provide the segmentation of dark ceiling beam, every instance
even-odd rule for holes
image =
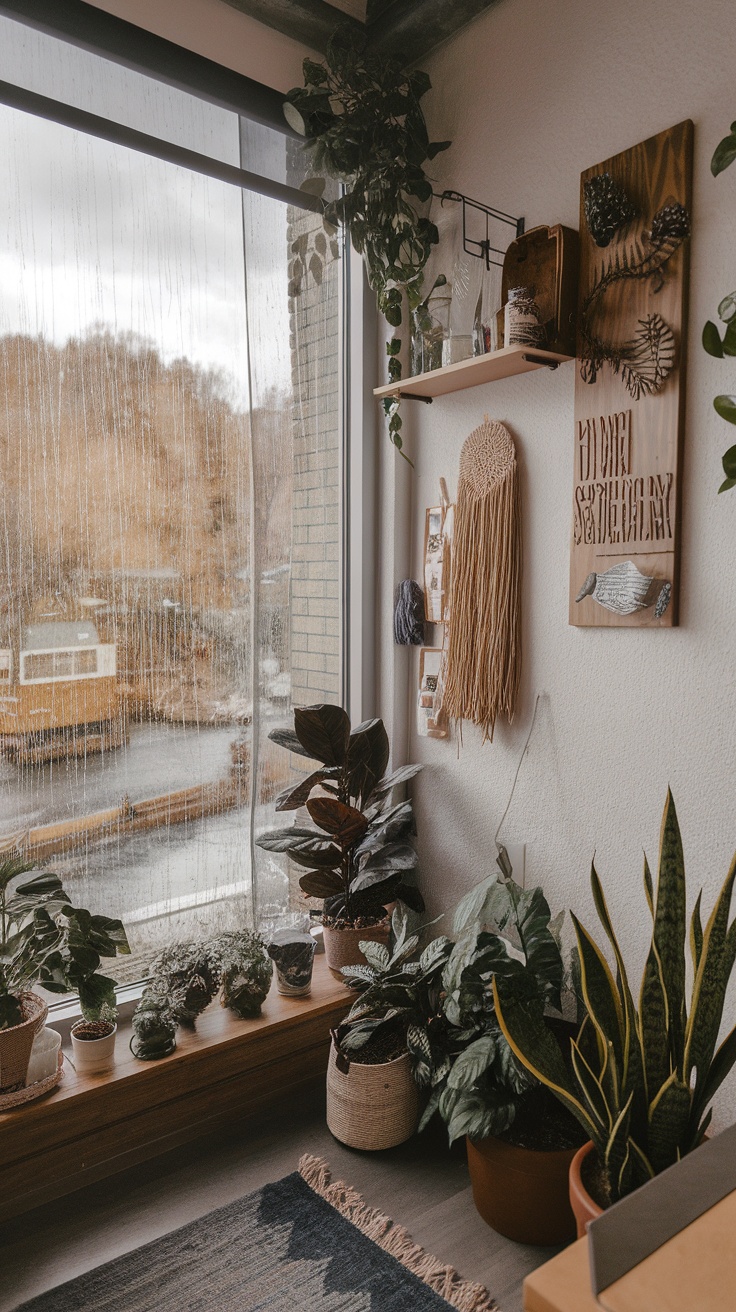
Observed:
[[[283,95],[274,90],[117,17],[81,0],[0,0],[0,15],[20,20],[30,26],[110,59],[137,72],[146,74],[226,109],[241,113],[288,135],[295,135],[286,124],[282,111]]]
[[[401,57],[408,65],[414,63],[499,0],[368,0],[366,24],[353,19],[326,0],[225,0],[230,6],[319,52],[324,53],[331,35],[339,24],[350,24],[357,32],[368,33],[369,47],[377,52]]]
[[[370,46],[375,52],[400,56],[408,63],[413,64],[497,2],[499,0],[418,0],[414,3],[403,3],[399,0],[372,25],[368,25]]]
[[[365,32],[365,25],[353,19],[324,0],[225,0],[229,5],[269,27],[300,42],[313,50],[324,53],[331,35],[340,23],[351,25],[357,32]]]

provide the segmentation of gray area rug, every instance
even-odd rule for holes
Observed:
[[[329,1167],[322,1160],[307,1156],[299,1162],[299,1171],[23,1304],[17,1312],[387,1312],[492,1312],[497,1306],[484,1287],[463,1280],[455,1271],[415,1245],[406,1231],[381,1213],[366,1206],[359,1194],[341,1182],[331,1182]]]

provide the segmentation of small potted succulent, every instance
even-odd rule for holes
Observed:
[[[576,1156],[570,1168],[570,1193],[581,1236],[589,1220],[700,1145],[707,1131],[714,1096],[736,1061],[736,1026],[717,1047],[726,996],[736,957],[736,921],[728,925],[736,868],[735,857],[708,922],[702,927],[700,893],[692,911],[689,939],[694,977],[688,1006],[686,991],[686,887],[683,848],[673,799],[669,790],[663,817],[656,895],[648,863],[644,865],[645,896],[653,919],[653,932],[637,1006],[595,866],[590,873],[595,906],[616,963],[616,977],[589,932],[573,917],[580,961],[581,985],[585,1014],[577,1039],[568,1043],[569,1061],[551,1039],[536,1007],[511,978],[498,978],[493,988],[497,1018],[517,1060],[576,1117],[589,1141]]]
[[[122,922],[73,907],[57,875],[43,871],[26,881],[21,878],[35,867],[15,858],[0,863],[0,1092],[7,1093],[24,1087],[34,1037],[45,1021],[48,1009],[43,999],[31,991],[35,984],[52,993],[78,992],[84,1015],[106,1005],[115,1006],[115,982],[97,972],[103,958],[130,951]]]
[[[213,947],[213,954],[217,962],[222,985],[221,1004],[242,1019],[254,1018],[259,1015],[270,988],[273,970],[272,962],[265,949],[264,941],[259,934],[248,931],[236,931],[221,935]]]
[[[366,960],[359,946],[361,941],[388,942],[387,907],[401,901],[413,910],[422,911],[425,903],[410,879],[417,866],[417,854],[410,840],[416,829],[410,800],[391,805],[392,789],[411,778],[422,767],[409,765],[387,776],[390,748],[385,728],[380,718],[364,722],[353,731],[346,711],[334,705],[318,705],[294,710],[294,730],[274,730],[269,736],[276,743],[319,764],[305,779],[278,796],[277,811],[306,809],[312,825],[299,824],[265,833],[256,839],[259,846],[270,852],[285,853],[307,872],[298,881],[305,895],[323,899],[324,940],[328,966],[334,971]]]
[[[130,1042],[130,1048],[134,1056],[141,1060],[157,1060],[172,1054],[176,1047],[176,1037],[177,1023],[171,1012],[170,1001],[165,991],[159,985],[152,985],[145,989],[133,1016],[132,1023],[133,1035]]]
[[[368,964],[342,968],[347,983],[361,994],[340,1026],[333,1032],[327,1079],[327,1125],[336,1138],[351,1147],[373,1150],[391,1148],[411,1137],[417,1127],[420,1105],[419,1092],[412,1075],[407,1036],[418,1027],[424,1027],[441,1008],[442,974],[454,944],[444,937],[435,938],[415,960],[419,935],[407,935],[407,916],[395,911],[392,921],[392,948],[371,941],[360,944]]]
[[[563,1110],[514,1055],[498,1023],[493,994],[493,981],[511,979],[536,1010],[552,1044],[577,1031],[559,1015],[564,971],[555,922],[540,888],[523,889],[514,881],[506,853],[501,848],[498,872],[494,871],[458,904],[453,922],[457,940],[443,970],[440,1012],[407,1034],[415,1078],[430,1096],[419,1129],[425,1126],[437,1110],[447,1125],[450,1142],[464,1135],[474,1200],[482,1217],[498,1232],[518,1242],[547,1245],[565,1242],[574,1236],[574,1219],[568,1202],[567,1171],[583,1136],[574,1118]]]
[[[167,997],[169,1013],[176,1024],[188,1028],[194,1028],[197,1018],[213,1000],[220,986],[221,972],[211,945],[205,942],[186,941],[174,943],[163,949],[151,964],[151,981],[158,994]]]

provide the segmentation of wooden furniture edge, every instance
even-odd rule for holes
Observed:
[[[72,1073],[55,1093],[0,1117],[0,1221],[9,1218],[218,1129],[237,1125],[278,1096],[302,1089],[325,1077],[329,1052],[329,1033],[350,1006],[351,996],[343,984],[332,977],[323,958],[316,963],[313,997],[302,999],[283,998],[272,989],[260,1018],[242,1022],[214,1004],[200,1017],[199,1028],[184,1034],[175,1053],[159,1062],[139,1062],[131,1055],[118,1061],[110,1074],[80,1078]],[[121,1030],[117,1039],[123,1053],[131,1030]]]

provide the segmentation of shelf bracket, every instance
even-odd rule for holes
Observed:
[[[427,404],[433,404],[433,398],[429,396],[425,396],[412,393],[405,392],[398,388],[390,394],[392,398],[398,401],[409,400],[421,402]]]
[[[559,361],[550,361],[543,357],[530,353],[524,353],[521,358],[527,363],[546,367],[551,370],[556,370],[559,366]]]

